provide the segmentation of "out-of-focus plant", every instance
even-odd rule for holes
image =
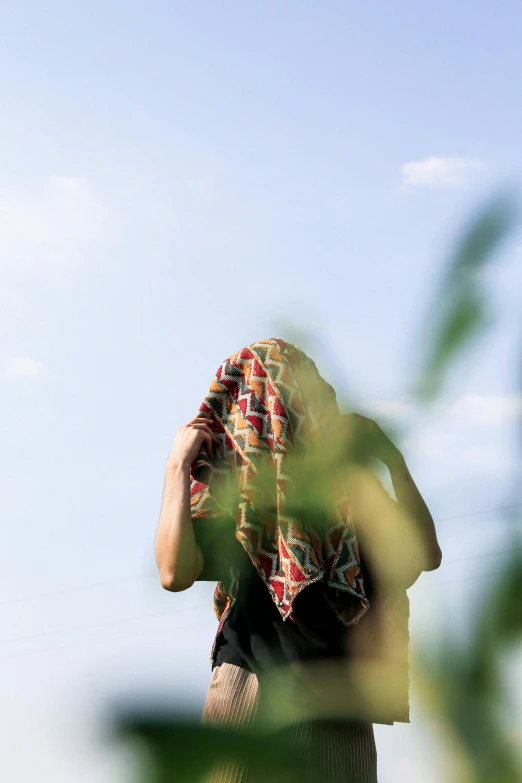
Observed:
[[[435,655],[424,650],[420,652],[418,675],[419,687],[429,709],[437,714],[446,729],[450,747],[457,748],[459,763],[454,780],[460,783],[513,783],[522,779],[522,764],[506,731],[510,713],[509,698],[501,675],[506,653],[520,648],[522,639],[522,565],[520,533],[516,526],[516,515],[511,514],[507,521],[510,528],[512,553],[502,576],[491,582],[487,595],[465,642],[458,643],[449,630],[440,641]],[[435,399],[450,368],[463,356],[465,348],[475,341],[492,323],[482,268],[495,260],[495,251],[515,224],[517,215],[515,200],[505,194],[489,203],[462,239],[449,266],[433,308],[440,316],[416,389],[419,399],[429,402]]]
[[[120,734],[134,741],[146,751],[141,756],[140,779],[149,783],[200,783],[213,780],[213,772],[218,762],[239,764],[252,771],[262,770],[262,775],[252,778],[258,783],[270,781],[277,783],[319,783],[308,774],[306,766],[292,753],[292,749],[282,736],[255,731],[222,728],[218,726],[202,725],[190,718],[157,713],[124,711],[118,719],[117,727]]]
[[[193,723],[169,716],[122,715],[121,724],[126,736],[139,737],[149,750],[150,763],[143,766],[143,780],[149,783],[200,783],[210,779],[211,768],[221,759],[242,763],[263,781],[315,781],[301,754],[292,753],[292,744],[277,731],[286,726],[298,709],[305,718],[341,717],[360,720],[382,708],[384,714],[395,699],[394,636],[385,632],[378,641],[384,654],[339,665],[327,664],[310,669],[275,670],[265,685],[258,720],[252,729],[239,731]],[[458,642],[449,629],[433,651],[418,650],[415,682],[421,697],[448,731],[448,755],[457,750],[451,779],[456,783],[511,783],[522,779],[520,761],[506,735],[505,717],[508,713],[508,697],[502,683],[502,662],[507,650],[522,642],[522,561],[516,534],[513,529],[513,555],[502,576],[491,588],[465,641]],[[422,405],[437,400],[449,372],[492,323],[483,268],[496,260],[496,250],[516,223],[515,199],[503,194],[489,202],[464,234],[449,262],[428,318],[426,346],[419,376],[414,383],[413,394]],[[387,564],[400,558],[400,550],[422,550],[422,540],[413,520],[404,508],[387,509],[386,524],[376,528],[383,516],[379,511],[384,491],[371,470],[371,456],[375,454],[371,431],[358,432],[355,418],[345,418],[351,425],[296,463],[293,485],[300,490],[290,500],[309,521],[321,517],[325,502],[347,480],[352,495],[359,492],[367,498],[369,531],[366,539],[382,542],[373,549],[368,543],[369,557],[393,590],[395,575],[386,571]],[[259,492],[266,492],[268,509],[273,502],[271,484],[259,465]],[[222,506],[235,506],[237,487],[223,489]]]
[[[502,193],[486,204],[459,241],[449,262],[437,293],[433,300],[426,327],[420,332],[424,336],[428,332],[423,364],[413,391],[420,401],[429,402],[440,392],[448,371],[462,355],[464,350],[480,337],[493,323],[483,272],[484,268],[496,260],[495,252],[514,226],[517,219],[516,200],[508,193]]]

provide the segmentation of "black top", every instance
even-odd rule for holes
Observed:
[[[308,586],[296,597],[292,617],[284,621],[267,588],[244,549],[241,555],[239,587],[236,600],[219,633],[216,643],[213,667],[227,662],[261,675],[272,666],[291,661],[343,657],[345,653],[344,637],[347,629],[338,619],[326,599],[324,583],[318,582]]]
[[[292,661],[340,658],[347,656],[350,630],[338,619],[326,598],[329,589],[322,580],[307,586],[296,597],[291,618],[284,620],[275,604],[267,587],[244,548],[234,537],[235,523],[224,520],[216,525],[216,520],[208,524],[206,520],[195,520],[194,527],[198,544],[203,552],[205,568],[199,579],[220,579],[224,577],[222,541],[227,538],[226,560],[239,568],[239,586],[236,600],[216,639],[212,664],[213,668],[225,662],[244,668],[260,676],[272,666]],[[369,581],[365,577],[365,588],[369,599]]]

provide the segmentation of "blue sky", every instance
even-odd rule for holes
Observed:
[[[426,413],[413,407],[408,393],[423,351],[422,321],[458,232],[484,199],[506,182],[520,184],[522,120],[519,4],[398,2],[365,5],[351,2],[92,2],[2,3],[0,170],[0,383],[3,397],[1,482],[5,520],[1,528],[0,610],[3,628],[0,721],[10,749],[1,760],[12,780],[47,779],[85,783],[126,780],[127,757],[97,741],[99,719],[115,697],[152,693],[200,709],[209,677],[208,654],[215,626],[207,584],[179,596],[162,592],[154,573],[153,542],[161,494],[163,466],[177,427],[195,413],[214,371],[226,354],[260,337],[301,333],[326,377],[361,410],[402,427],[405,456],[436,517],[447,564],[411,590],[414,639],[431,639],[444,619],[452,629],[464,628],[484,585],[477,574],[499,570],[500,551],[510,545],[501,513],[473,514],[506,505],[510,488],[520,475],[514,426],[521,409],[516,373],[522,269],[522,230],[514,234],[485,278],[499,319],[494,329],[452,377],[440,406]],[[381,783],[446,780],[437,744],[419,707],[414,726],[378,729]],[[19,756],[30,736],[33,752]]]

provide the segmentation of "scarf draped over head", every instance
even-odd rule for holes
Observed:
[[[193,518],[233,516],[236,521],[236,537],[248,554],[284,619],[291,618],[295,597],[310,584],[322,580],[329,589],[324,593],[340,620],[347,626],[357,622],[369,606],[364,589],[358,546],[347,497],[341,489],[322,511],[323,519],[313,519],[318,513],[295,502],[301,492],[295,477],[300,455],[309,453],[342,423],[334,389],[321,377],[313,361],[297,347],[276,338],[258,341],[227,358],[218,369],[197,415],[213,421],[213,429],[220,442],[210,458],[202,448],[191,470],[191,514]],[[235,600],[240,576],[232,565],[229,580],[217,584],[214,599],[215,612],[222,621]]]

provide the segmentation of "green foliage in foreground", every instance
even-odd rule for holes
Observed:
[[[466,641],[460,643],[448,633],[440,642],[436,651],[418,650],[419,670],[415,679],[415,685],[428,710],[445,730],[450,780],[456,783],[516,783],[522,779],[522,766],[509,735],[509,696],[502,679],[504,659],[510,651],[520,650],[522,634],[522,573],[521,542],[512,531],[513,557],[507,564],[504,572],[490,588]],[[421,373],[414,390],[419,400],[426,402],[436,399],[450,370],[464,357],[467,349],[491,324],[487,292],[481,272],[485,265],[495,262],[495,252],[514,225],[516,214],[513,201],[504,196],[490,202],[465,233],[450,262],[434,303],[429,338]],[[223,756],[247,763],[251,769],[263,769],[262,781],[312,781],[311,771],[304,769],[301,757],[291,753],[291,744],[259,727],[255,732],[237,732],[203,726],[167,716],[122,715],[120,726],[125,736],[139,738],[148,750],[148,763],[143,764],[142,779],[148,783],[201,783],[215,760]],[[273,708],[278,710],[276,693]]]
[[[292,747],[287,738],[277,734],[247,730],[229,730],[213,726],[203,726],[192,720],[158,715],[126,714],[119,723],[119,731],[144,745],[148,753],[147,760],[143,764],[143,779],[149,783],[169,783],[176,781],[187,783],[199,783],[211,775],[211,769],[218,761],[239,763],[251,770],[263,770],[259,782],[273,781],[277,783],[319,783],[306,767],[299,756],[292,752]]]

